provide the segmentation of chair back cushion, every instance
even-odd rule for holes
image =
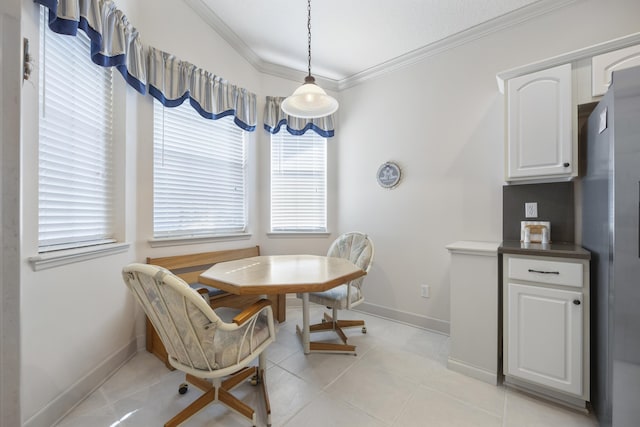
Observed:
[[[221,331],[217,329],[223,321],[198,292],[194,290],[183,280],[164,268],[146,264],[131,264],[122,271],[125,282],[143,308],[147,316],[153,324],[169,355],[170,359],[184,366],[201,371],[214,371],[237,363],[268,338],[270,334],[266,319],[259,318],[252,333],[246,334],[244,328],[233,331]],[[231,309],[223,312],[230,321],[240,311]]]
[[[344,258],[349,260],[362,269],[368,272],[373,260],[373,243],[366,234],[358,232],[349,232],[340,236],[333,242],[328,251],[327,256],[334,257]]]
[[[359,232],[348,232],[340,236],[333,242],[328,251],[327,256],[343,258],[347,259],[366,272],[368,272],[372,265],[374,253],[374,246],[372,241],[366,234]],[[350,282],[343,287],[339,287],[325,295],[321,298],[331,299],[335,300],[334,304],[326,304],[330,306],[336,306],[340,309],[350,307],[354,304],[360,303],[364,298],[362,292],[362,286],[365,275]],[[350,301],[346,300],[347,291],[347,285],[351,288],[350,297]],[[313,301],[318,302],[314,299],[321,296],[313,294]],[[339,297],[343,294],[344,298]]]

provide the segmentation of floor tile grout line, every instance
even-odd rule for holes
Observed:
[[[465,396],[460,397],[449,393],[465,389],[465,384],[454,381],[440,388],[434,388],[438,385],[424,380],[410,381],[403,375],[397,375],[390,371],[384,370],[387,374],[407,380],[407,384],[411,385],[402,396],[403,400],[401,404],[394,406],[393,412],[388,411],[382,412],[377,411],[375,405],[371,406],[372,410],[367,411],[367,401],[360,401],[362,407],[345,398],[338,399],[339,395],[331,392],[330,387],[335,386],[339,380],[345,381],[345,376],[359,368],[366,369],[374,369],[381,361],[385,366],[390,362],[397,363],[397,357],[401,357],[403,352],[412,354],[434,362],[433,366],[424,369],[433,369],[435,373],[442,373],[447,370],[446,365],[442,363],[441,353],[446,355],[450,342],[433,339],[433,344],[421,340],[431,340],[429,335],[414,335],[401,328],[392,327],[385,324],[380,324],[380,331],[384,330],[391,333],[384,336],[371,334],[365,337],[362,351],[358,355],[355,361],[340,369],[334,371],[336,376],[325,386],[315,385],[313,378],[318,377],[318,373],[322,374],[325,368],[323,359],[318,359],[320,364],[313,363],[307,368],[305,362],[300,356],[302,350],[298,340],[283,340],[279,354],[284,355],[279,362],[269,360],[271,368],[276,367],[282,370],[283,379],[289,377],[288,381],[300,381],[299,385],[309,389],[304,398],[298,400],[295,406],[291,407],[292,412],[277,420],[277,427],[298,427],[303,421],[300,414],[304,411],[316,413],[319,407],[324,409],[325,405],[317,406],[319,397],[325,397],[331,401],[326,404],[328,410],[334,409],[333,402],[340,402],[335,405],[335,410],[342,408],[351,408],[359,414],[365,414],[372,424],[378,422],[386,427],[405,427],[400,425],[400,421],[417,421],[412,405],[421,404],[418,400],[420,390],[427,390],[451,401],[479,412],[476,417],[485,414],[493,419],[497,418],[501,421],[495,424],[505,427],[509,424],[507,418],[508,413],[518,416],[523,410],[510,404],[513,400],[507,401],[511,395],[504,389],[504,399],[502,405],[492,405],[488,407],[496,406],[496,411],[485,409],[467,400]],[[142,368],[146,373],[141,376],[142,380],[152,380],[156,378],[160,378],[147,384],[143,387],[134,391],[119,380],[109,386],[110,395],[114,395],[113,390],[121,390],[127,396],[108,397],[101,384],[94,392],[102,398],[91,402],[82,413],[70,418],[68,423],[64,423],[64,418],[58,421],[67,426],[76,425],[79,415],[81,420],[86,416],[102,416],[104,412],[108,412],[115,417],[121,417],[126,415],[122,410],[118,412],[115,408],[121,406],[119,402],[136,393],[141,392],[151,395],[157,393],[156,385],[161,383],[169,386],[175,378],[171,372],[163,372],[161,378],[157,375],[148,375],[148,371],[158,374],[160,370],[155,359],[153,365],[148,357],[144,357],[133,363],[132,368],[137,372]],[[387,338],[391,340],[400,352],[385,361],[386,347]],[[402,337],[406,334],[414,339],[420,339],[423,345],[416,346],[412,345],[401,346]],[[284,367],[283,363],[306,375],[306,379]],[[344,355],[326,355],[328,363],[332,358],[353,357]],[[300,323],[295,313],[291,313],[290,322]],[[294,361],[296,365],[284,362],[297,355],[299,359]],[[380,418],[374,414],[385,416],[391,415],[387,421]],[[264,426],[265,419],[259,418],[258,426]],[[136,422],[132,419],[123,421],[122,426],[129,425],[127,422]],[[282,330],[279,334],[287,334],[290,332]],[[106,385],[111,376],[102,383]],[[136,355],[144,353],[141,349]],[[412,362],[419,363],[419,358]],[[153,400],[154,396],[146,398]],[[546,408],[539,408],[544,412]],[[397,330],[400,335],[395,335]],[[456,387],[455,390],[448,387]],[[234,411],[229,415],[235,415]],[[140,406],[145,404],[141,401]],[[433,333],[426,330],[428,334]],[[304,367],[304,371],[299,370]]]
[[[508,395],[506,387],[505,388],[505,393],[503,407],[502,427],[506,427],[507,419],[507,403]]]
[[[429,386],[425,384],[420,383],[419,386],[423,388],[437,393],[444,396],[452,399],[466,406],[471,408],[476,409],[489,415],[496,418],[503,419],[503,417],[485,409],[481,407],[474,405],[471,403],[458,397],[446,392]],[[505,399],[506,401],[506,394]]]
[[[417,384],[414,388],[407,400],[406,400],[402,406],[402,407],[395,417],[390,426],[391,427],[395,427],[396,424],[405,411],[407,406],[412,399],[414,398],[416,391],[420,386],[420,384]],[[403,426],[398,426],[401,427]]]

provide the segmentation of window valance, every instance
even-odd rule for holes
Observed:
[[[202,116],[209,119],[217,119],[230,115],[234,115],[234,122],[243,129],[249,131],[254,131],[256,126],[256,98],[255,94],[231,84],[222,78],[185,61],[181,60],[170,54],[149,46],[148,50],[149,64],[149,93],[167,107],[173,107],[181,105],[188,97],[192,106]]]
[[[322,137],[329,138],[334,136],[333,114],[325,117],[319,118],[307,119],[290,116],[284,113],[280,107],[285,97],[279,97],[267,96],[266,100],[264,118],[264,129],[273,134],[280,131],[281,126],[285,125],[288,132],[294,135],[301,135],[310,130],[312,130]]]
[[[188,97],[192,106],[205,118],[216,119],[233,114],[235,123],[244,130],[253,131],[256,126],[256,97],[254,93],[230,84],[225,80],[191,64],[180,60],[174,56],[143,44],[136,29],[132,26],[122,11],[118,9],[112,0],[33,0],[49,9],[48,24],[50,29],[56,33],[76,36],[78,28],[83,30],[91,40],[91,60],[98,65],[106,67],[112,66],[116,67],[128,83],[140,93],[145,94],[149,84],[149,93],[167,107],[172,107],[182,104]]]
[[[143,95],[146,91],[146,60],[143,47],[136,29],[131,25],[126,17],[115,5],[112,1],[88,0],[36,0],[36,2],[45,6],[49,9],[48,22],[49,28],[56,33],[75,36],[78,29],[82,29],[91,40],[91,57],[93,62],[104,67],[115,66],[131,86]]]

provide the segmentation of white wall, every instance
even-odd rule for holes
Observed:
[[[636,0],[597,1],[589,0],[576,2],[549,15],[494,33],[426,59],[416,64],[343,91],[341,97],[337,177],[339,182],[338,217],[339,231],[354,229],[369,232],[376,246],[374,265],[365,282],[367,299],[363,309],[447,333],[449,317],[449,255],[443,246],[458,240],[501,241],[504,99],[497,90],[495,76],[499,72],[639,31],[640,2]],[[390,160],[399,162],[405,176],[397,188],[390,190],[381,189],[375,182],[375,174],[380,164]],[[431,299],[420,298],[419,284],[431,284]]]
[[[20,255],[19,251],[20,245],[20,171],[19,167],[20,151],[20,127],[15,124],[20,122],[20,94],[21,80],[20,57],[21,53],[20,32],[20,0],[6,0],[0,3],[0,168],[2,172],[0,178],[1,195],[0,202],[0,377],[0,426],[21,425],[20,400]]]
[[[30,427],[50,425],[111,372],[144,344],[143,316],[124,286],[120,273],[123,266],[132,261],[144,261],[146,257],[214,250],[258,244],[258,215],[256,163],[256,138],[253,133],[249,141],[251,201],[249,217],[253,228],[251,236],[240,241],[151,248],[148,242],[152,235],[152,181],[153,105],[151,96],[142,96],[124,84],[120,75],[116,72],[116,113],[120,121],[115,130],[119,160],[117,175],[123,178],[118,192],[124,194],[119,207],[123,221],[119,224],[118,237],[132,245],[126,252],[40,271],[33,271],[26,259],[37,255],[37,102],[37,71],[31,82],[24,85],[22,91],[23,103],[22,114],[25,119],[23,130],[22,193],[24,226],[21,270],[22,374],[22,420]],[[232,49],[183,2],[118,0],[118,5],[140,32],[144,42],[225,77],[235,84],[257,92],[261,81],[260,74]],[[24,0],[22,4],[23,35],[31,39],[32,51],[36,58],[38,54],[37,6],[30,0]]]
[[[22,377],[22,417],[28,426],[48,425],[82,395],[83,389],[96,384],[118,361],[134,352],[142,333],[140,313],[126,292],[119,273],[124,263],[149,257],[260,244],[263,253],[324,253],[330,242],[340,231],[359,230],[370,233],[376,245],[376,260],[366,281],[368,310],[443,331],[448,330],[448,255],[443,246],[459,239],[500,240],[501,212],[503,103],[495,84],[496,72],[637,31],[640,6],[636,0],[597,1],[583,0],[554,14],[496,33],[342,92],[337,137],[329,141],[329,224],[331,235],[318,238],[267,237],[269,204],[268,134],[259,127],[250,140],[252,198],[250,202],[251,235],[246,240],[151,249],[152,101],[122,86],[124,123],[120,130],[124,161],[122,166],[125,220],[119,232],[132,246],[127,252],[34,273],[25,259],[37,253],[37,78],[23,86],[22,235],[21,267]],[[116,1],[142,34],[143,41],[216,73],[258,94],[260,120],[265,95],[287,95],[300,83],[261,75],[180,1],[122,0]],[[405,177],[398,188],[386,191],[377,186],[374,175],[380,163],[393,159],[401,164]],[[37,31],[32,0],[23,0],[22,32],[31,38],[33,53],[37,55]],[[432,285],[432,299],[420,299],[418,289],[420,282]]]
[[[22,205],[21,268],[21,373],[22,419],[25,426],[49,426],[85,393],[90,392],[98,382],[134,354],[137,347],[135,328],[136,308],[123,283],[120,273],[121,267],[134,260],[135,246],[123,252],[35,272],[27,259],[38,255],[38,56],[39,50],[38,5],[26,0],[22,2],[22,34],[29,39],[36,68],[30,80],[22,85],[22,125],[21,200]],[[136,205],[124,202],[135,200],[136,184],[132,179],[135,175],[135,139],[124,139],[127,133],[124,120],[131,111],[125,101],[128,90],[118,74],[116,80],[116,115],[121,119],[115,130],[116,139],[119,144],[116,150],[117,170],[118,183],[117,194],[125,195],[118,205],[120,219],[117,234],[119,240],[134,243]]]

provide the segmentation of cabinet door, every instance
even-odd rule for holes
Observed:
[[[507,83],[507,154],[506,177],[507,181],[517,179],[554,177],[570,177],[575,169],[572,158],[573,152],[572,123],[571,64],[561,66],[511,79]]]
[[[583,352],[582,293],[520,284],[507,283],[507,312],[505,317],[507,336],[507,354],[505,360],[505,374],[565,392],[581,395],[583,390],[582,371]]]

